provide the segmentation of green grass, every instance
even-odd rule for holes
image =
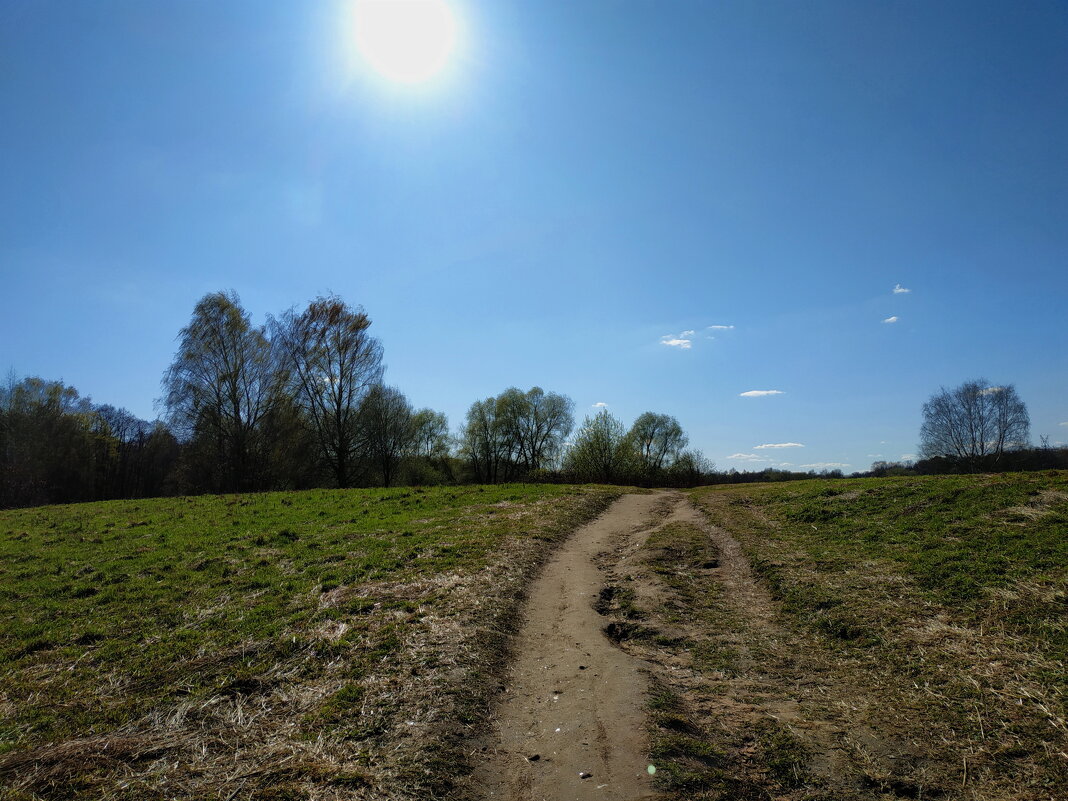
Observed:
[[[1066,578],[1068,567],[1068,476],[1064,472],[798,482],[789,484],[746,487],[729,493],[732,506],[756,506],[775,523],[792,546],[801,550],[814,571],[821,577],[852,570],[873,559],[881,566],[908,579],[926,601],[951,610],[958,619],[1024,637],[1031,646],[1060,661],[1068,659]],[[806,586],[778,573],[774,552],[765,550],[757,565],[790,612],[806,612],[829,636],[861,646],[876,644],[881,634],[851,607],[850,597],[837,591],[833,581]],[[697,499],[708,498],[707,491],[697,493]]]
[[[844,737],[871,789],[899,795],[936,788],[943,797],[977,799],[1046,799],[1068,795],[1068,475],[1063,472],[813,481],[697,489],[691,494],[713,521],[739,540],[756,573],[776,601],[781,621],[798,634],[795,654],[828,652],[836,686],[851,689],[851,724],[883,738],[886,750],[909,754],[910,771],[902,772],[870,749],[863,739]],[[821,714],[818,700],[808,699],[805,714]]]
[[[643,561],[669,593],[655,606],[641,612],[674,634],[658,643],[674,668],[655,677],[647,702],[652,760],[656,767],[656,785],[668,798],[693,801],[781,798],[807,780],[805,750],[790,730],[753,705],[735,700],[734,679],[751,689],[751,680],[742,677],[755,655],[745,643],[746,624],[731,607],[724,587],[712,577],[722,556],[704,528],[685,522],[669,522],[652,531],[643,546]]]
[[[351,742],[352,759],[315,756],[338,765],[327,784],[357,767],[385,773],[402,768],[380,764],[384,739],[397,727],[397,714],[414,714],[384,687],[403,673],[412,686],[431,686],[457,664],[474,671],[478,660],[500,659],[501,638],[482,632],[513,612],[523,578],[566,532],[602,509],[618,491],[554,486],[503,485],[490,487],[329,491],[193,497],[72,505],[0,512],[0,781],[26,777],[26,768],[4,767],[3,754],[126,735],[150,739],[153,728],[213,726],[244,720],[246,705],[269,709],[276,736],[313,743],[324,738]],[[27,787],[45,797],[120,797],[98,754],[69,769]],[[479,696],[465,706],[459,688],[443,685],[442,703],[452,703],[459,716],[477,716]],[[297,794],[324,780],[307,760],[301,778],[280,782]],[[484,610],[476,600],[506,588],[514,599]],[[180,797],[195,797],[219,777],[210,777]],[[156,792],[152,780],[142,777],[139,793]]]

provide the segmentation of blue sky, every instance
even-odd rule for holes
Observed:
[[[12,0],[0,8],[0,369],[64,380],[84,393],[150,418],[180,328],[205,292],[234,288],[256,321],[330,290],[367,309],[385,349],[388,379],[418,404],[446,411],[455,429],[471,402],[509,387],[538,385],[573,396],[580,417],[602,402],[627,423],[644,410],[671,413],[719,468],[843,464],[847,471],[915,452],[923,400],[939,388],[977,377],[1014,385],[1030,408],[1033,433],[1068,442],[1068,6],[1061,2],[576,2],[454,1],[463,34],[447,70],[425,86],[396,85],[372,73],[353,51],[345,3]]]

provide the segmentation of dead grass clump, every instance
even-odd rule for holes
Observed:
[[[93,704],[118,708],[129,695],[154,699],[148,711],[104,734],[37,745],[0,756],[0,799],[201,799],[279,801],[409,801],[463,794],[460,779],[470,768],[463,742],[478,729],[491,700],[527,583],[557,541],[607,506],[613,496],[608,492],[577,494],[557,500],[554,510],[498,541],[489,555],[448,570],[373,581],[303,590],[291,600],[311,610],[305,621],[274,636],[178,660],[155,673],[130,679],[118,664],[93,685]],[[44,678],[60,675],[50,664],[30,667]]]
[[[1068,504],[1068,493],[1053,489],[1041,490],[1025,504],[1013,506],[1000,511],[996,515],[1003,518],[1008,522],[1022,525],[1039,520],[1053,514],[1057,511],[1056,506]]]

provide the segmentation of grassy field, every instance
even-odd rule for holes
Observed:
[[[471,736],[484,733],[527,582],[555,542],[602,510],[621,489],[512,485],[492,487],[305,492],[103,503],[0,512],[0,800],[44,799],[364,799],[465,798]],[[1046,801],[1068,798],[1068,473],[836,480],[704,488],[689,493],[704,514],[669,520],[650,535],[637,562],[614,578],[597,603],[615,640],[650,660],[653,688],[649,701],[652,758],[662,790],[672,798],[819,801],[898,798]]]
[[[789,722],[797,747],[784,742],[790,766],[778,788],[783,798],[853,798],[1068,799],[1068,473],[1047,473],[819,481],[696,489],[692,495],[712,522],[739,541],[757,578],[774,603],[774,618],[756,638],[741,606],[724,603],[716,575],[689,577],[705,588],[701,603],[723,612],[707,627],[724,635],[704,643],[704,658],[726,687],[733,672],[748,672],[772,718]],[[730,738],[722,732],[709,741],[731,747]],[[766,776],[776,769],[770,757],[760,768]],[[823,788],[815,795],[789,786]],[[771,684],[790,689],[777,697]],[[810,759],[798,759],[808,745]]]
[[[601,488],[508,485],[493,487],[303,492],[111,502],[0,512],[0,797],[7,799],[188,799],[439,798],[468,767],[458,747],[491,700],[493,668],[502,665],[507,630],[513,625],[526,582],[552,543],[605,508],[618,491]]]

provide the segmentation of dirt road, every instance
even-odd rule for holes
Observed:
[[[619,572],[658,521],[671,495],[664,493],[624,496],[599,518],[576,532],[557,552],[531,590],[525,622],[515,645],[515,660],[510,674],[503,678],[506,690],[495,721],[497,744],[476,774],[487,798],[514,801],[576,801],[599,798],[608,801],[636,801],[656,798],[649,770],[647,737],[643,707],[648,682],[639,659],[625,653],[604,635],[605,619],[593,607],[607,579],[599,564]]]

